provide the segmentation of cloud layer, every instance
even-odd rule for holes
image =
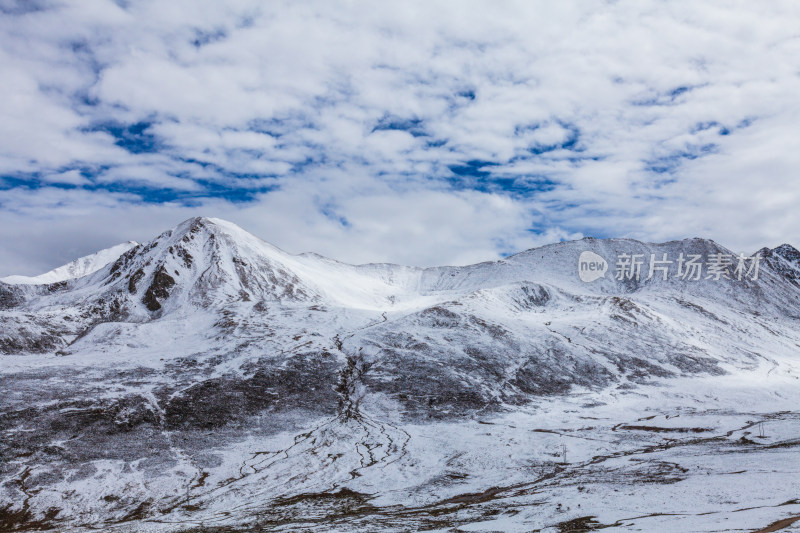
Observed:
[[[394,5],[356,2],[66,1],[0,0],[0,245],[0,274],[36,274],[95,249],[129,239],[143,240],[196,213],[227,218],[290,252],[310,250],[351,262],[390,261],[426,265],[491,259],[539,244],[583,236],[629,236],[653,241],[704,235],[742,252],[794,240],[799,223],[800,116],[800,7],[794,2],[749,3],[579,2],[402,2]]]

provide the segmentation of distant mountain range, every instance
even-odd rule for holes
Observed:
[[[40,285],[60,282],[78,278],[94,273],[115,260],[125,252],[139,244],[133,241],[129,241],[77,259],[67,264],[37,276],[26,276],[16,275],[0,278],[0,282],[11,284],[29,284]]]
[[[554,505],[536,515],[531,499],[523,511],[507,515],[491,505],[516,493],[490,474],[499,464],[514,465],[513,485],[523,487],[548,474],[554,480],[568,470],[567,442],[551,442],[535,460],[527,455],[536,447],[518,432],[542,410],[588,416],[571,430],[601,441],[619,426],[655,426],[628,420],[621,401],[641,401],[630,411],[656,409],[675,401],[683,409],[701,409],[704,393],[690,383],[745,381],[763,393],[797,385],[800,341],[800,252],[788,245],[758,251],[758,264],[747,258],[748,272],[737,272],[739,256],[712,241],[697,238],[652,245],[628,239],[585,239],[532,249],[498,261],[455,267],[416,268],[389,264],[350,265],[314,254],[290,255],[224,220],[195,217],[143,244],[123,243],[36,277],[11,276],[0,280],[0,458],[0,530],[127,528],[132,531],[268,527],[284,530],[372,530],[434,529],[439,512],[443,531],[500,516],[516,527],[561,527],[572,519],[587,532],[595,519]],[[579,260],[586,251],[606,262],[606,274],[590,282],[581,281]],[[615,407],[612,426],[593,428],[589,410]],[[499,420],[506,421],[493,446],[476,443],[479,436]],[[712,422],[678,428],[682,438],[714,431]],[[716,399],[715,411],[739,417],[737,401]],[[693,278],[680,271],[692,256],[706,266]],[[660,465],[661,458],[641,474],[643,480],[662,467],[681,480],[688,475]],[[449,436],[461,441],[433,449],[424,442]],[[623,271],[630,258],[642,262],[639,275]],[[536,435],[567,435],[567,430],[538,428]],[[715,276],[707,264],[723,259],[723,274]],[[614,444],[620,449],[644,444],[630,438]],[[565,414],[563,424],[577,424],[579,415]],[[657,401],[676,386],[683,392]],[[720,526],[712,516],[699,525]],[[793,443],[783,450],[799,458]],[[596,471],[580,483],[597,482]],[[668,425],[650,432],[678,431]],[[792,435],[770,444],[794,442]],[[662,269],[647,270],[654,259]]]

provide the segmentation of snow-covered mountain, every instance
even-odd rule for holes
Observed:
[[[28,276],[14,275],[0,278],[0,282],[11,284],[34,284],[38,285],[55,283],[85,276],[95,272],[114,261],[125,252],[138,245],[135,241],[128,241],[80,258],[38,276]]]
[[[721,530],[723,518],[708,509],[740,510],[739,524],[766,525],[800,509],[796,479],[785,465],[800,458],[800,392],[800,252],[788,245],[759,251],[757,265],[704,238],[653,244],[624,239],[570,241],[533,249],[502,260],[461,267],[418,268],[387,264],[349,265],[313,254],[291,255],[222,220],[195,217],[143,244],[126,243],[28,281],[0,282],[0,458],[0,531],[30,528],[189,530],[194,527],[297,530],[524,530],[585,531],[624,522],[648,529]],[[753,495],[751,470],[733,467],[737,461],[775,470],[781,486]],[[605,276],[585,283],[579,275],[579,260],[590,252],[607,263]],[[727,500],[680,495],[702,489],[702,483],[727,492]],[[641,259],[641,275],[615,275],[618,261]],[[691,457],[706,457],[708,464],[688,467],[679,451],[694,446]],[[613,495],[633,483],[650,488],[626,500]],[[698,276],[686,275],[690,257],[707,262]],[[775,431],[754,441],[754,424],[773,426]],[[730,263],[716,276],[708,265],[723,258]],[[663,268],[648,272],[651,260]]]

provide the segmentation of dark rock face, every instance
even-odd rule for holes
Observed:
[[[12,427],[22,423],[37,429],[34,433],[13,433],[3,440],[2,453],[8,457],[35,456],[46,462],[64,462],[72,466],[99,459],[128,459],[136,457],[147,457],[159,450],[166,451],[168,445],[161,434],[156,408],[140,396],[133,395],[113,400],[98,400],[86,398],[74,400],[61,400],[46,407],[30,408],[5,412],[0,420],[4,427]],[[50,445],[54,440],[64,443],[57,446]]]
[[[514,300],[520,307],[522,309],[528,310],[543,307],[549,302],[551,297],[550,293],[546,288],[539,285],[525,284],[519,288],[519,295],[514,298]]]
[[[128,290],[130,294],[135,294],[137,290],[137,285],[139,281],[145,276],[144,270],[140,268],[132,274],[129,279],[128,284]]]
[[[169,399],[165,406],[165,423],[169,429],[208,429],[217,428],[240,421],[248,414],[252,414],[270,407],[272,396],[268,390],[259,390],[240,380],[219,378],[201,382],[182,391],[175,397]]]
[[[323,415],[334,415],[337,411],[337,397],[335,390],[339,365],[331,354],[307,354],[293,358],[280,368],[258,361],[248,365],[246,370],[253,374],[245,378],[231,376],[205,380],[177,392],[165,387],[156,394],[163,399],[165,427],[171,429],[211,429],[226,426],[246,426],[250,417],[266,412],[285,412],[298,409]]]
[[[800,265],[800,252],[792,246],[788,244],[784,244],[772,250],[774,253],[782,257],[791,263],[796,265]]]
[[[170,289],[175,285],[175,279],[167,273],[162,264],[154,273],[152,281],[145,294],[142,301],[150,311],[158,311],[161,307],[160,300],[164,300],[168,298],[170,293]]]
[[[10,309],[17,306],[25,300],[21,290],[18,287],[0,282],[0,309]]]
[[[525,395],[546,396],[565,394],[575,385],[593,387],[606,385],[614,379],[610,371],[598,364],[589,362],[573,361],[569,363],[562,361],[557,364],[545,362],[552,359],[552,354],[548,354],[544,361],[539,357],[530,357],[516,372],[510,383]],[[564,367],[572,367],[570,372],[563,372]],[[555,355],[566,356],[567,354],[557,352]]]
[[[800,286],[800,251],[787,244],[785,244],[771,250],[767,249],[762,249],[759,253],[764,259],[768,267],[777,272],[787,280],[796,285]]]
[[[53,352],[64,346],[64,341],[59,335],[47,333],[39,334],[24,335],[12,337],[0,337],[0,353],[6,354],[27,353],[42,353]]]
[[[112,281],[116,279],[120,276],[123,269],[128,266],[141,248],[141,245],[137,245],[132,248],[123,254],[111,265],[109,273],[112,275]]]
[[[460,418],[481,409],[490,407],[492,397],[484,387],[464,382],[463,375],[459,372],[444,370],[440,364],[429,360],[413,359],[398,351],[389,351],[381,354],[381,359],[365,372],[360,378],[369,391],[384,393],[397,400],[403,406],[403,416],[408,420],[420,420]]]

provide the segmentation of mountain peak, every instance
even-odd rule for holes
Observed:
[[[225,231],[229,229],[234,229],[239,232],[246,231],[235,224],[218,218],[199,216],[186,219],[164,234],[176,234],[195,233],[202,229],[213,232]]]
[[[776,254],[785,259],[792,262],[800,262],[800,252],[795,248],[789,244],[785,243],[771,250],[771,252]]]
[[[251,234],[233,223],[221,219],[208,217],[193,217],[164,232],[154,239],[120,256],[114,264],[102,274],[102,283],[112,295],[107,298],[121,298],[120,308],[140,316],[156,313],[158,317],[168,310],[186,310],[189,304],[203,307],[233,301],[246,301],[277,298],[298,299],[308,297],[310,291],[304,291],[298,279],[284,263],[291,257],[277,248]]]
[[[213,238],[224,236],[228,239],[229,244],[262,251],[267,250],[272,253],[278,253],[286,255],[282,250],[268,242],[256,236],[234,223],[223,219],[212,217],[199,216],[187,219],[158,237],[156,241],[160,240],[164,237],[183,237],[187,235],[196,236],[202,232],[206,233],[207,237],[214,236]]]

